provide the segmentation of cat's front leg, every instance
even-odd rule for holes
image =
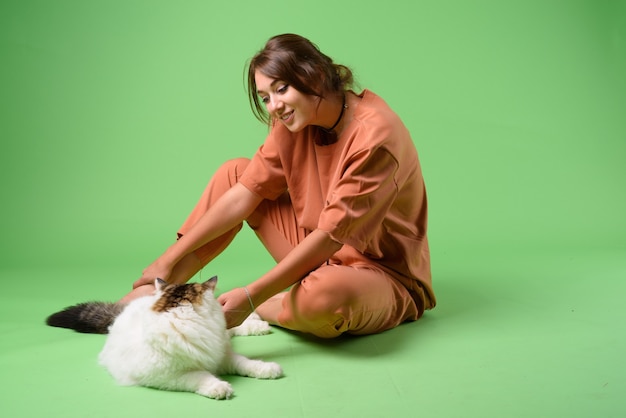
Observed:
[[[192,392],[214,399],[227,399],[232,397],[233,389],[229,383],[218,378],[207,371],[196,371],[182,374],[179,378],[172,382],[174,389]]]
[[[229,358],[229,363],[227,367],[227,373],[234,374],[262,379],[276,379],[284,375],[281,366],[276,363],[250,359],[244,356],[232,352]]]
[[[254,312],[246,318],[242,324],[236,327],[229,329],[229,336],[242,336],[261,335],[270,334],[270,326],[267,321],[262,320],[260,316]]]
[[[213,399],[227,399],[232,398],[233,390],[230,383],[221,380],[211,375],[210,379],[208,378],[204,380],[196,392],[196,393]]]

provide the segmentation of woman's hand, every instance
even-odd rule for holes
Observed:
[[[220,295],[217,299],[222,306],[222,307],[226,321],[227,328],[231,328],[240,325],[252,312],[252,308],[248,299],[248,297],[244,288],[237,288]]]

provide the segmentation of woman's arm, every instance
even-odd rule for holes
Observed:
[[[259,305],[271,297],[297,282],[313,270],[324,263],[336,252],[341,248],[342,244],[333,240],[327,232],[320,230],[315,230],[310,234],[273,268],[247,287],[255,307]],[[241,289],[234,289],[217,298],[223,306],[228,328],[238,325],[252,312],[245,292]]]
[[[241,184],[237,183],[216,201],[214,205],[206,212],[190,230],[171,246],[156,260],[150,266],[144,270],[142,277],[133,284],[133,288],[148,284],[152,284],[157,277],[167,280],[176,264],[180,262],[184,257],[200,247],[227,232],[239,224],[249,216],[261,202],[262,198],[251,191]]]

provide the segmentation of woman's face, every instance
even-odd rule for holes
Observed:
[[[304,94],[289,85],[284,81],[270,78],[257,70],[255,73],[255,81],[257,89],[257,93],[265,105],[268,112],[271,117],[285,125],[292,132],[296,132],[300,131],[309,125],[315,125],[317,117],[317,110],[320,99],[318,97]]]

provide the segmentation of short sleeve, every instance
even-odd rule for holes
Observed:
[[[384,220],[398,193],[398,189],[395,178],[398,168],[398,162],[390,152],[382,147],[374,149],[365,149],[360,151],[347,160],[340,178],[329,194],[329,199],[320,216],[318,228],[329,233],[334,240],[352,246],[361,252],[365,251],[373,237],[377,236]]]
[[[250,190],[265,199],[274,200],[287,190],[287,184],[283,167],[281,161],[279,150],[276,141],[276,136],[272,131],[267,137],[265,142],[257,151],[254,155],[239,181],[241,183]]]

